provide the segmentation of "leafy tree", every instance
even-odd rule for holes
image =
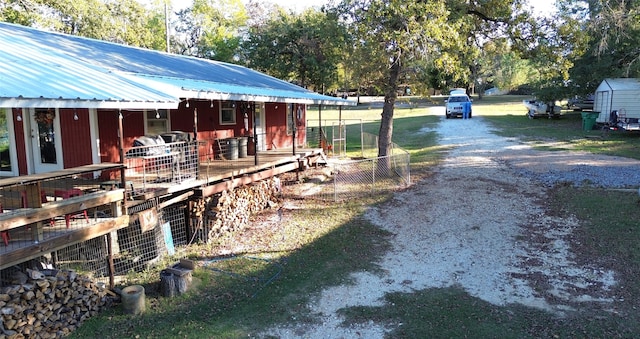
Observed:
[[[564,23],[557,30],[558,34],[563,34],[572,49],[569,58],[573,63],[570,72],[570,94],[581,95],[592,93],[604,78],[613,77],[640,77],[640,20],[640,1],[634,0],[603,1],[593,0],[558,0],[559,9],[558,20]]]
[[[484,72],[480,77],[485,84],[490,84],[504,90],[514,90],[520,86],[529,83],[532,79],[536,79],[540,75],[529,60],[522,59],[519,54],[512,50],[507,39],[500,38],[486,42],[483,47],[480,59]]]
[[[157,18],[157,12],[147,11],[141,4],[134,0],[12,0],[5,3],[0,3],[0,12],[3,20],[29,26],[35,26],[69,34],[144,47],[156,47],[163,43],[164,27],[153,24],[151,18]]]
[[[453,83],[469,83],[477,69],[478,47],[481,41],[480,33],[500,32],[504,35],[522,33],[514,23],[513,10],[520,8],[520,1],[492,0],[482,2],[457,0],[435,1],[365,0],[345,0],[335,8],[343,20],[352,29],[357,50],[368,55],[360,60],[366,60],[368,68],[379,70],[370,74],[383,74],[378,83],[384,90],[385,97],[379,135],[378,156],[390,155],[393,127],[393,118],[394,108],[400,82],[409,72],[430,67],[430,72],[441,86]],[[516,17],[516,22],[524,22],[527,16]]]
[[[248,67],[262,71],[279,78],[294,82],[303,87],[311,88],[319,92],[324,92],[337,87],[337,66],[341,57],[345,40],[345,31],[331,14],[311,9],[300,14],[290,13],[279,8],[265,23],[250,27],[247,40],[243,43],[244,59]]]
[[[246,26],[247,17],[245,9],[240,0],[194,0],[192,7],[177,12],[178,18],[175,29],[177,33],[172,44],[176,47],[176,53],[189,55],[221,61],[234,62],[237,58],[241,29]]]
[[[18,24],[26,26],[31,26],[37,20],[38,16],[33,9],[38,6],[37,2],[34,0],[8,0],[0,2],[0,21]]]

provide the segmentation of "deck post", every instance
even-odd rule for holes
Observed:
[[[319,121],[319,132],[318,130],[319,140],[318,139],[319,144],[318,144],[322,149],[322,120],[321,116],[322,110],[322,104],[320,104],[318,105],[319,115],[318,113]]]
[[[258,154],[257,141],[258,139],[256,127],[256,116],[255,112],[256,112],[255,108],[256,102],[254,102],[253,107],[252,111],[251,109],[252,115],[252,121],[253,135],[254,151],[254,165],[258,166]]]
[[[123,116],[120,109],[118,111],[118,146],[119,150],[120,164],[124,164],[124,148],[123,125]],[[124,201],[128,200],[127,199],[127,193],[125,167],[121,165],[120,172],[120,181],[121,179],[120,187],[124,188],[123,197]],[[122,214],[126,213],[125,209],[123,204],[121,211]],[[131,190],[131,197],[135,193]]]
[[[198,124],[197,109],[198,108],[194,108],[193,119],[193,123],[194,139],[195,147],[196,163],[197,161],[196,168],[196,178],[199,178],[199,170],[200,172],[199,165],[200,160],[199,155],[198,134],[197,122]]]

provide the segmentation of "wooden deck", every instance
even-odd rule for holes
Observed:
[[[0,269],[8,267],[65,247],[101,236],[128,226],[130,218],[128,208],[154,198],[160,198],[160,208],[184,201],[193,196],[206,197],[230,189],[315,164],[325,158],[322,149],[296,149],[295,155],[291,149],[260,151],[255,155],[231,160],[211,159],[198,163],[197,176],[175,178],[169,181],[148,180],[144,193],[136,196],[130,191],[131,187],[114,190],[98,190],[94,187],[104,183],[97,182],[91,184],[91,193],[78,197],[47,202],[31,208],[16,208],[0,215],[0,231],[7,232],[10,238],[8,245],[0,242]],[[65,180],[75,181],[68,176],[76,172],[90,172],[108,168],[112,169],[122,165],[109,164],[84,166],[75,170],[71,169],[53,173],[33,175],[27,177],[5,178],[0,181],[13,185],[35,185],[39,191],[51,190],[49,181],[43,185],[41,181],[56,179],[58,185],[64,185]],[[117,217],[118,201],[125,204],[125,215]],[[112,211],[106,214],[99,214],[100,206],[107,207]],[[66,226],[65,214],[71,214],[70,227]],[[80,213],[84,210],[88,210],[88,220]],[[133,179],[127,176],[126,181]]]
[[[207,159],[198,164],[197,176],[186,176],[172,179],[162,180],[152,174],[148,175],[144,184],[143,194],[138,195],[134,194],[134,200],[140,199],[144,200],[154,197],[190,190],[196,191],[196,195],[208,196],[236,186],[228,185],[229,182],[243,177],[242,184],[247,184],[253,181],[261,180],[275,175],[294,170],[301,166],[310,166],[325,158],[322,149],[317,149],[297,149],[294,155],[291,149],[281,150],[258,151],[257,156],[249,156],[232,160]],[[131,176],[127,176],[127,180],[132,180],[138,187],[143,186]],[[220,183],[228,183],[221,186]]]

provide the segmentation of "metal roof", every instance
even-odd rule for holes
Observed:
[[[80,37],[43,31],[28,27],[5,23],[0,24],[0,107],[93,107],[116,108],[175,108],[182,98],[195,98],[213,100],[235,100],[265,102],[290,102],[312,104],[352,105],[353,102],[317,93],[242,66],[209,60],[145,49]]]
[[[604,79],[600,86],[598,87],[597,91],[601,91],[605,89],[610,89],[616,91],[636,91],[640,90],[640,79],[636,78],[608,78]]]

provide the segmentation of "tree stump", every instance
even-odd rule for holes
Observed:
[[[161,294],[165,297],[174,297],[176,294],[176,286],[173,274],[163,269],[160,273],[160,290]]]
[[[160,286],[161,294],[166,297],[173,297],[177,294],[181,294],[187,292],[191,284],[192,280],[192,271],[188,269],[183,269],[174,266],[161,271],[160,276],[161,281]]]

